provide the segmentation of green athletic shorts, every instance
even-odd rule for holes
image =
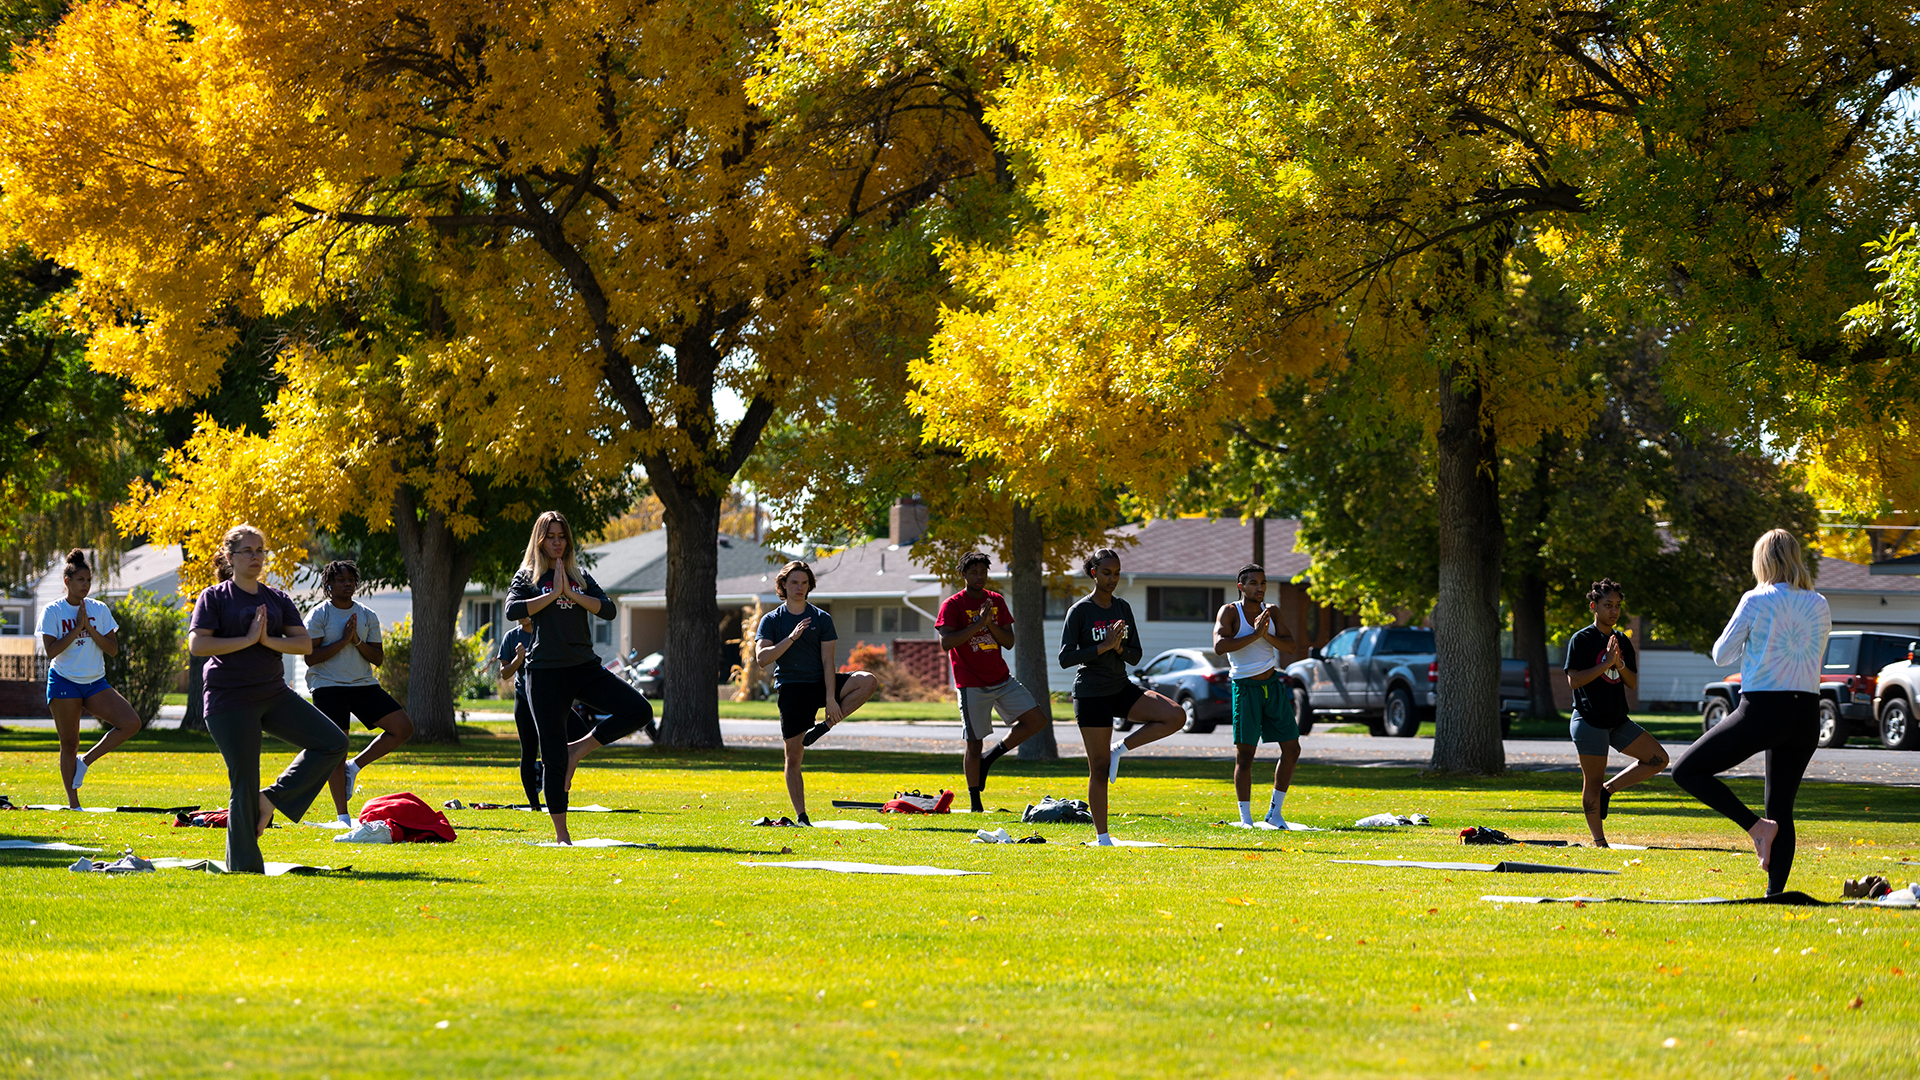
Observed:
[[[1277,672],[1264,679],[1239,679],[1232,682],[1232,714],[1233,742],[1245,745],[1264,742],[1283,743],[1298,740],[1299,732],[1294,710],[1291,688]]]

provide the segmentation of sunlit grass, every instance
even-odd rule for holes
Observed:
[[[304,825],[269,833],[267,859],[353,866],[352,876],[262,879],[171,871],[127,879],[66,873],[70,855],[0,853],[0,1076],[107,1076],[319,1076],[609,1076],[1363,1075],[1906,1076],[1920,1019],[1920,915],[1836,908],[1492,905],[1481,894],[1755,895],[1765,881],[1733,829],[1659,779],[1614,801],[1614,839],[1684,851],[1460,847],[1454,829],[1484,823],[1524,837],[1583,839],[1571,773],[1436,783],[1401,769],[1304,768],[1287,808],[1297,820],[1336,828],[1379,810],[1431,814],[1434,828],[1260,835],[1216,825],[1233,812],[1226,762],[1156,758],[1129,760],[1115,791],[1115,834],[1176,845],[1167,849],[1089,851],[1086,826],[1019,826],[1016,814],[887,819],[888,833],[754,829],[744,821],[786,811],[777,755],[759,750],[679,755],[622,747],[584,765],[573,796],[642,813],[574,816],[574,833],[659,844],[653,849],[555,850],[529,845],[552,835],[543,817],[509,812],[449,812],[462,835],[454,845],[348,846]],[[1867,872],[1920,876],[1920,791],[1817,783],[1804,788],[1796,888],[1836,899],[1841,878]],[[224,802],[221,761],[201,736],[146,733],[89,775],[88,804]],[[515,742],[474,733],[458,748],[410,748],[365,773],[362,795],[409,789],[429,800],[518,801]],[[4,832],[158,855],[219,856],[222,836],[145,815],[0,815]],[[807,759],[816,817],[832,798],[882,799],[898,788],[954,786],[957,757],[819,751]],[[0,789],[19,804],[55,799],[51,732],[0,734]],[[1513,859],[1621,870],[1619,876],[1507,875],[1347,867],[1333,858]],[[1009,760],[999,766],[986,801],[1015,811],[1044,794],[1084,794],[1080,762],[1041,767]],[[742,867],[790,856],[983,869],[989,876],[912,879]],[[999,824],[1053,841],[1036,847],[968,844],[974,828]]]

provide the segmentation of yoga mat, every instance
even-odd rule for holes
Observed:
[[[0,843],[0,850],[41,850],[50,851],[97,852],[102,849],[78,846],[65,842],[39,842],[20,839],[2,839]]]
[[[885,802],[877,802],[846,800],[832,800],[832,807],[839,809],[852,809],[881,810],[885,807]]]
[[[741,862],[742,866],[800,869],[814,869],[840,873],[854,873],[917,876],[985,876],[985,872],[912,865],[877,864],[837,861],[794,861],[790,862]]]
[[[1677,905],[1771,905],[1798,906],[1880,906],[1895,907],[1904,905],[1882,905],[1872,901],[1854,900],[1836,902],[1819,900],[1799,891],[1789,891],[1770,896],[1739,898],[1710,897],[1689,899],[1652,899],[1648,898],[1575,896],[1563,897],[1515,896],[1481,896],[1482,900],[1495,903],[1532,904],[1557,903],[1619,903]]]
[[[1168,846],[1157,842],[1121,839],[1113,839],[1110,846],[1134,848],[1160,848]],[[1087,841],[1086,846],[1099,846],[1096,841]]]
[[[535,846],[554,848],[651,848],[657,846],[649,843],[645,844],[622,840],[603,838],[590,838],[573,841],[570,845],[552,841],[536,843]]]
[[[156,869],[174,869],[197,870],[215,874],[229,874],[224,860],[171,858],[160,858],[151,860]],[[270,877],[288,875],[306,875],[349,872],[351,867],[310,866],[296,863],[265,862],[265,875]]]
[[[888,830],[887,826],[878,822],[866,822],[846,820],[820,820],[812,822],[813,827],[820,828],[842,830]]]
[[[1230,827],[1263,831],[1327,831],[1323,829],[1292,821],[1286,821],[1284,829],[1275,826],[1263,820],[1255,821],[1251,825],[1237,820],[1232,820],[1217,823]]]
[[[1414,868],[1468,872],[1617,874],[1618,871],[1555,865],[1507,861],[1496,864],[1461,862],[1433,862],[1398,860],[1329,860],[1336,863],[1393,868]]]

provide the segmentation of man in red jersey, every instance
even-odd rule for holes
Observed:
[[[1012,615],[1003,595],[986,589],[990,557],[977,551],[963,556],[958,567],[967,587],[942,602],[935,625],[942,648],[948,651],[959,699],[966,742],[964,769],[973,813],[983,811],[980,795],[990,768],[998,758],[1041,730],[1050,721],[1033,696],[1009,673],[1003,650],[1015,647]],[[984,740],[992,731],[992,713],[997,710],[1010,728],[999,743],[983,753]]]

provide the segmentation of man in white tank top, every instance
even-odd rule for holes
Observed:
[[[1238,600],[1221,608],[1216,624],[1214,651],[1228,657],[1232,682],[1232,725],[1236,754],[1234,777],[1241,827],[1255,827],[1251,812],[1251,773],[1255,754],[1261,742],[1280,743],[1281,757],[1276,765],[1271,803],[1260,828],[1286,829],[1282,808],[1300,755],[1299,732],[1290,688],[1281,673],[1281,655],[1293,653],[1297,645],[1277,606],[1265,604],[1267,583],[1263,567],[1250,563],[1238,572]]]

